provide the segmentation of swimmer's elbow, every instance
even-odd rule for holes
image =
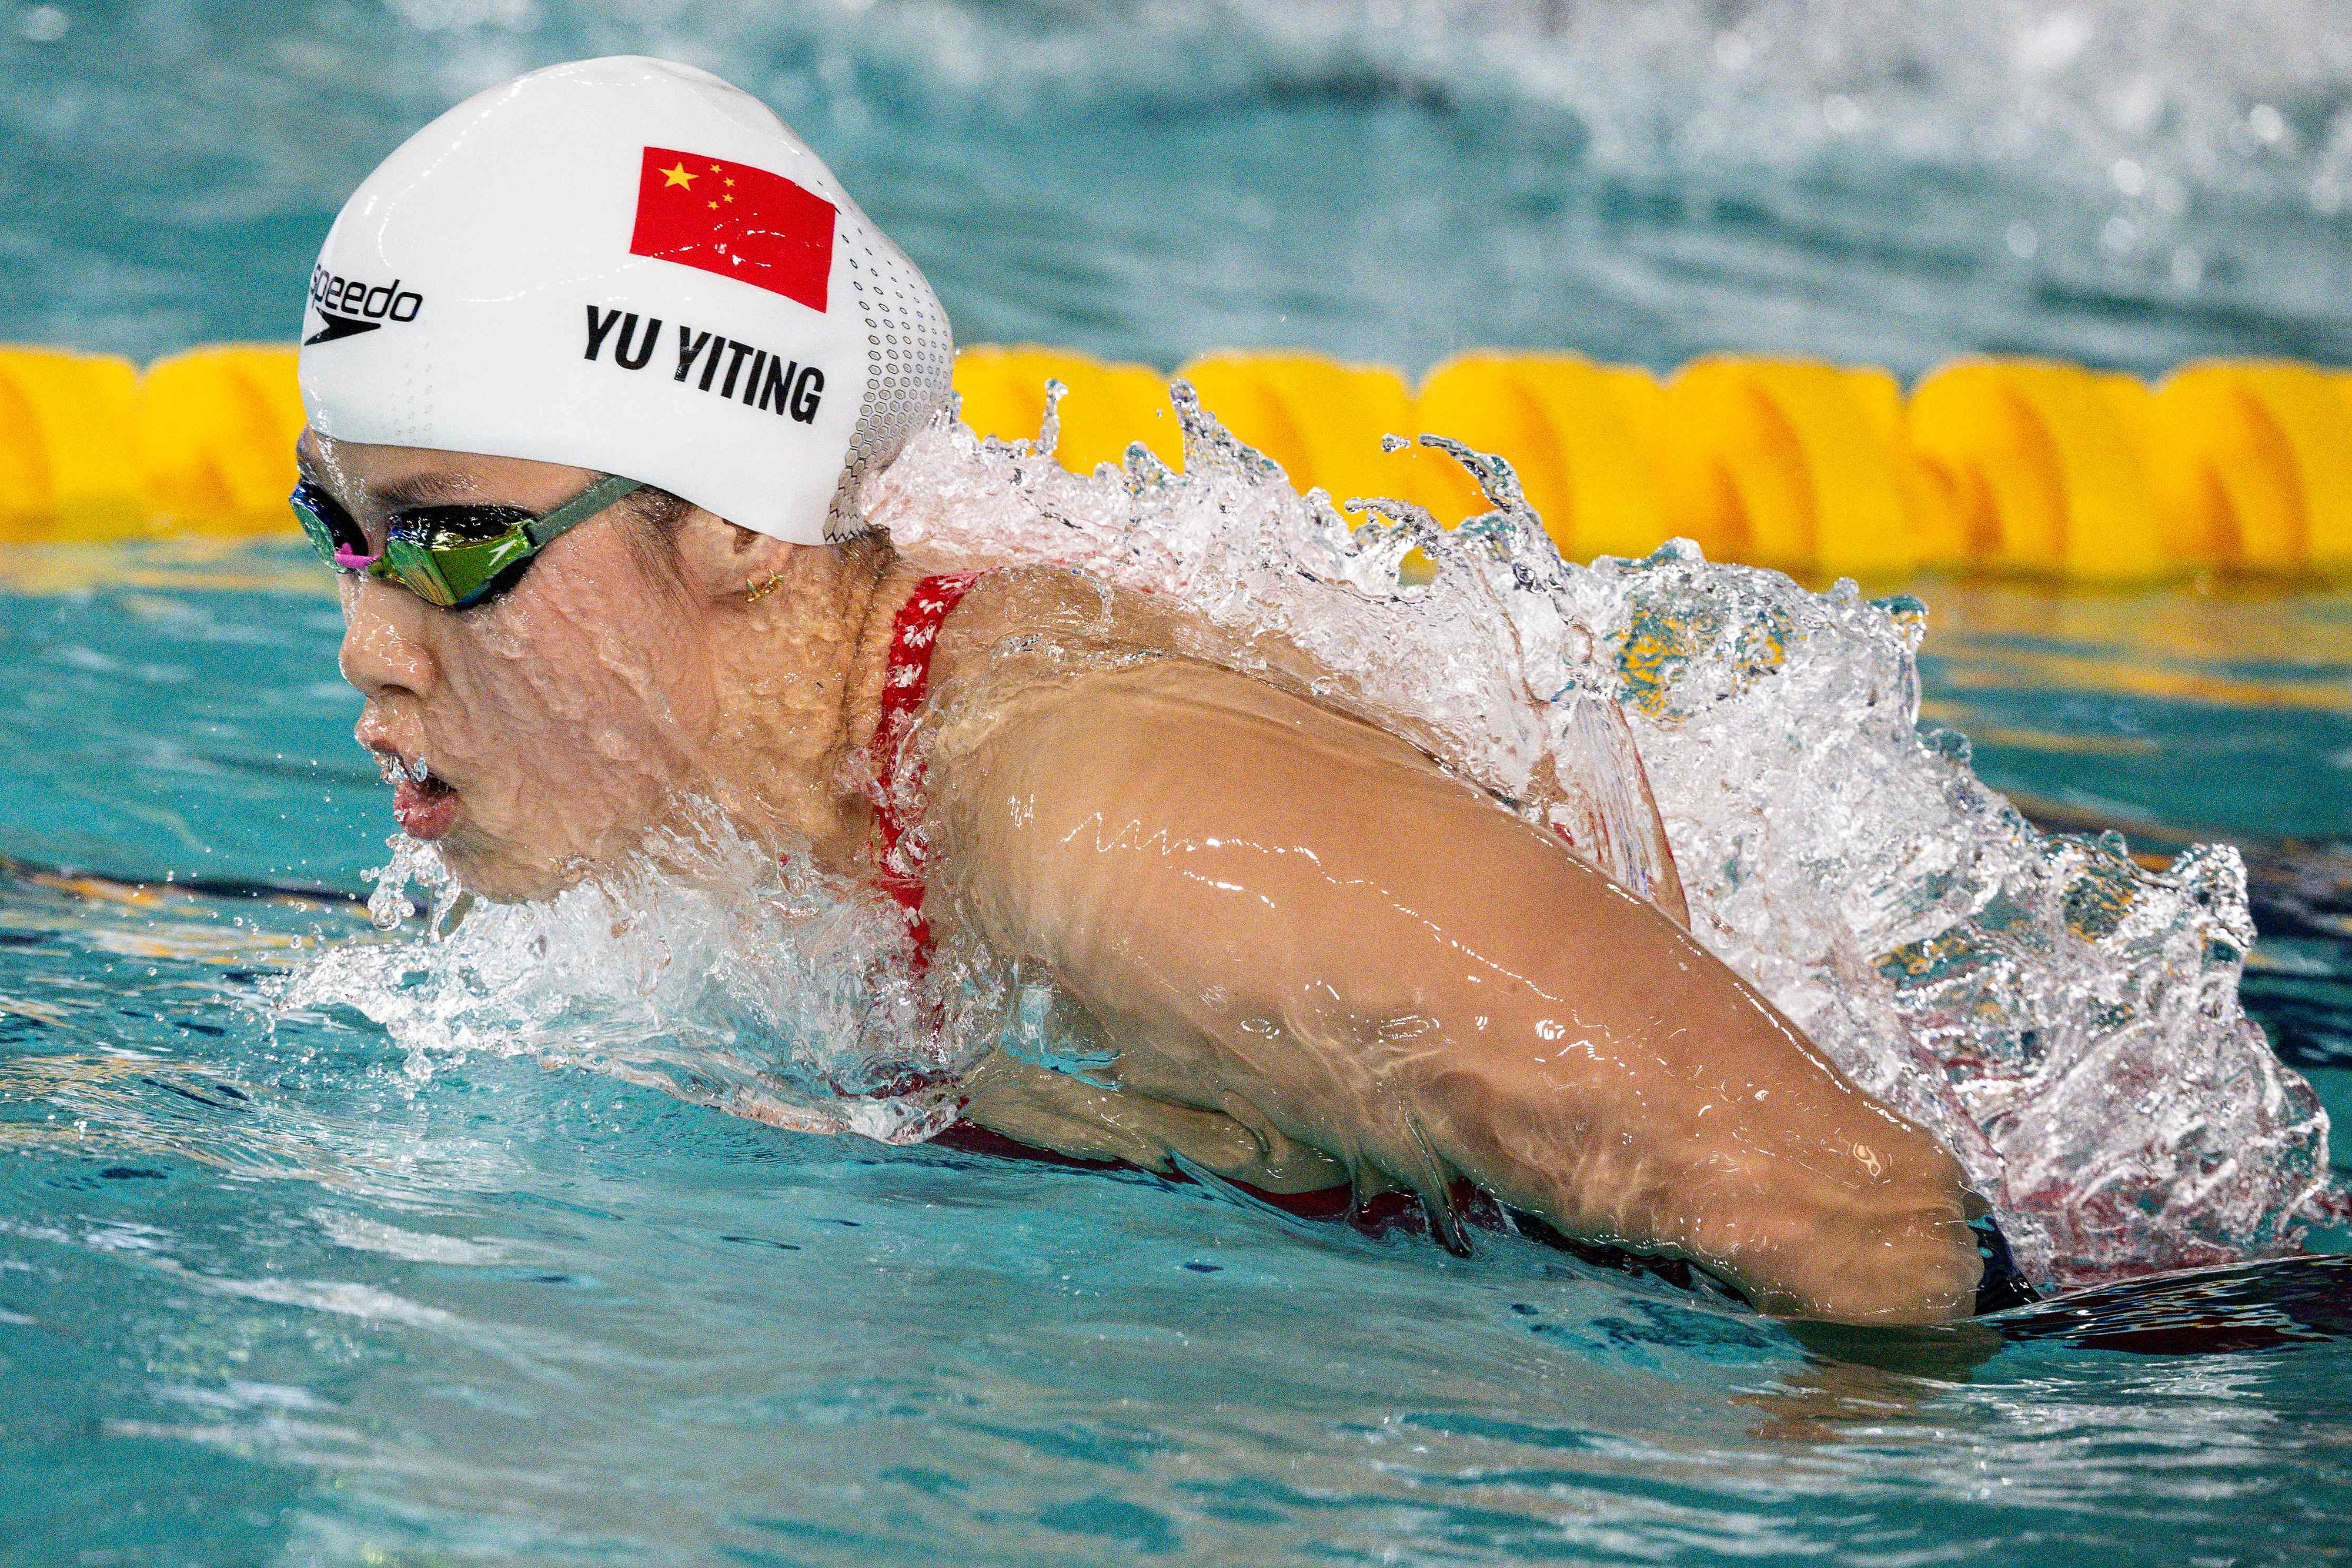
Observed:
[[[1833,1281],[1824,1281],[1818,1291],[1767,1299],[1757,1303],[1768,1315],[1790,1320],[1823,1322],[1855,1326],[1898,1327],[1931,1326],[1960,1321],[1970,1315],[1982,1265],[1971,1248],[1964,1253],[1956,1248],[1950,1252],[1951,1268],[1935,1270],[1927,1279],[1891,1261],[1885,1269],[1842,1274]]]
[[[1914,1326],[1952,1322],[1970,1314],[1983,1270],[1974,1234],[1966,1225],[1963,1188],[1955,1165],[1897,1188],[1871,1195],[1871,1200],[1817,1213],[1744,1275],[1743,1285],[1759,1309],[1774,1316],[1860,1325]]]

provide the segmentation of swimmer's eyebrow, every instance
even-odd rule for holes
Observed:
[[[473,489],[472,482],[465,475],[445,471],[416,474],[389,482],[373,491],[372,497],[376,504],[387,510],[414,506],[441,503],[467,497]]]

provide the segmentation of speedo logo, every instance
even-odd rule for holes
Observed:
[[[306,347],[379,329],[387,321],[400,324],[415,319],[424,303],[420,292],[403,288],[399,278],[383,285],[332,274],[321,265],[314,267],[310,281],[310,298],[324,322],[320,330],[303,340]]]
[[[698,331],[680,322],[676,328],[674,382],[687,383],[692,376],[695,388],[811,425],[816,418],[826,380],[822,370],[707,329]],[[638,313],[586,305],[585,360],[598,361],[609,339],[613,348],[612,364],[627,371],[643,371],[653,360],[665,323],[659,319],[640,319]]]

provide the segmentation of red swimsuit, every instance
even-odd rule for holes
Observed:
[[[894,619],[878,717],[869,752],[875,768],[876,841],[876,883],[906,910],[919,968],[927,967],[932,946],[930,929],[922,914],[925,894],[916,844],[900,848],[908,831],[922,812],[921,777],[919,771],[900,788],[893,788],[899,753],[915,716],[927,694],[928,677],[939,631],[945,619],[984,572],[933,575],[921,580]]]

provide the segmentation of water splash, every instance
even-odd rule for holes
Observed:
[[[2240,1009],[2236,983],[2253,933],[2237,852],[2201,845],[2158,872],[2134,862],[2120,841],[2042,835],[1973,775],[1959,737],[1918,733],[1916,656],[1926,612],[1914,600],[1866,602],[1850,581],[1818,595],[1777,573],[1707,562],[1685,540],[1641,561],[1562,562],[1505,464],[1444,443],[1484,486],[1493,509],[1449,533],[1401,502],[1362,502],[1383,518],[1351,533],[1326,494],[1293,492],[1276,466],[1223,430],[1181,382],[1174,392],[1187,454],[1181,476],[1136,447],[1123,465],[1071,476],[1033,444],[981,439],[961,426],[929,431],[866,491],[870,517],[912,557],[947,568],[1016,562],[1075,566],[1118,586],[1181,598],[1230,634],[1221,658],[1273,672],[1301,650],[1326,672],[1318,695],[1374,715],[1638,886],[1672,875],[1643,841],[1643,786],[1654,792],[1699,938],[1800,1023],[1853,1080],[1941,1136],[1999,1208],[2030,1271],[2060,1283],[2290,1249],[2326,1189],[2326,1115]]]
[[[1410,503],[1374,497],[1348,502],[1381,517],[1353,531],[1326,491],[1294,492],[1278,465],[1233,437],[1181,380],[1171,391],[1187,455],[1184,474],[1171,472],[1139,444],[1091,476],[1068,475],[1037,444],[978,438],[963,426],[931,433],[866,490],[869,515],[906,551],[949,570],[1018,562],[1076,567],[1109,584],[1178,601],[1221,632],[1186,649],[1256,674],[1297,679],[1321,701],[1372,718],[1516,805],[1530,821],[1562,833],[1612,875],[1679,913],[1680,896],[1626,720],[1597,680],[1604,672],[1588,632],[1557,612],[1562,565],[1506,462],[1437,442],[1466,460],[1494,507],[1449,532]],[[1425,562],[1443,559],[1456,568],[1428,572]]]
[[[384,866],[371,869],[364,874],[373,885],[366,904],[369,917],[378,930],[392,931],[421,913],[407,893],[411,884],[423,888],[431,903],[427,928],[439,931],[460,897],[457,883],[431,844],[412,838],[404,832],[386,841],[392,857]]]
[[[433,846],[398,837],[369,904],[380,926],[394,927],[419,913],[408,883],[426,894],[431,910],[413,940],[349,944],[331,949],[271,988],[266,1001],[278,1017],[341,1005],[379,1023],[408,1053],[407,1072],[417,1081],[472,1051],[537,1055],[550,1064],[583,1066],[773,1124],[816,1133],[853,1132],[889,1143],[919,1142],[945,1128],[957,1113],[952,1084],[998,1032],[1006,987],[982,956],[946,946],[919,983],[909,971],[904,918],[877,894],[820,871],[804,856],[766,854],[712,810],[655,835],[630,861],[541,904],[498,905],[463,899]]]

